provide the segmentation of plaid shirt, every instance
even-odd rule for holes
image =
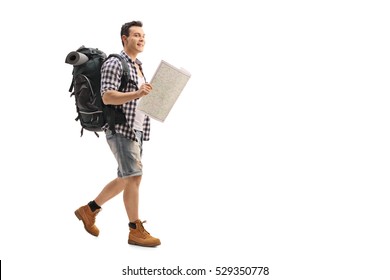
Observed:
[[[122,66],[120,61],[116,57],[111,57],[104,62],[101,69],[101,95],[103,95],[106,91],[111,90],[117,90],[119,89],[122,73]],[[121,134],[130,139],[136,141],[135,133],[133,129],[133,125],[136,113],[136,107],[139,99],[134,99],[122,105],[116,106],[121,108],[125,114],[127,121],[125,124],[116,124],[115,127],[116,132]],[[140,67],[141,63],[137,58],[134,63],[123,50],[119,53],[128,62],[130,69],[130,78],[133,82],[130,81],[125,88],[125,92],[134,91],[138,90],[138,77],[136,68],[135,63],[137,63]],[[150,118],[146,115],[143,126],[143,140],[147,142],[150,138]]]

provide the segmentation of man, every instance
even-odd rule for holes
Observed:
[[[139,198],[139,188],[142,176],[142,164],[141,159],[143,141],[148,141],[150,133],[150,118],[135,108],[140,98],[150,93],[152,86],[147,83],[142,71],[141,63],[136,56],[143,51],[145,43],[145,35],[140,21],[133,21],[124,24],[121,29],[121,38],[123,49],[120,54],[128,62],[130,69],[130,80],[124,92],[117,91],[120,85],[122,73],[122,66],[120,60],[114,57],[107,59],[101,69],[101,93],[104,104],[117,106],[121,107],[126,117],[126,124],[115,124],[115,131],[111,131],[107,126],[105,127],[106,139],[118,163],[118,177],[107,184],[96,198],[75,211],[77,218],[82,221],[87,232],[95,236],[99,236],[99,230],[95,224],[95,219],[103,204],[123,191],[123,199],[129,222],[129,229],[128,244],[153,247],[161,244],[159,239],[151,236],[145,229],[139,218],[138,208]]]

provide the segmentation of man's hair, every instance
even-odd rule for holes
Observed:
[[[122,25],[121,29],[121,39],[124,34],[127,38],[130,34],[130,28],[133,26],[142,27],[143,25],[144,24],[140,21],[130,21],[132,22],[128,22]],[[123,42],[122,39],[121,40],[123,46]]]

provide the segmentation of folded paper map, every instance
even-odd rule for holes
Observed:
[[[183,69],[177,68],[163,60],[162,60],[152,78],[151,82],[153,89],[149,94],[141,98],[138,104],[137,109],[143,112],[154,119],[159,121],[164,122],[176,101],[186,85],[191,75],[190,73]]]

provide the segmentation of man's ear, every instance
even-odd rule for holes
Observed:
[[[129,38],[125,35],[122,35],[121,38],[124,46],[125,44],[126,46],[127,38]]]

